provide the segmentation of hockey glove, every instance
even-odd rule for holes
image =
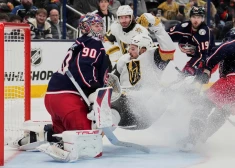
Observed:
[[[161,20],[160,18],[156,17],[149,13],[145,13],[143,14],[137,19],[137,23],[141,24],[143,27],[147,28],[155,26],[158,26],[160,24]]]
[[[182,71],[185,75],[186,76],[194,76],[196,73],[196,69],[187,63],[183,69]]]
[[[209,81],[211,72],[209,70],[205,69],[204,69],[203,73],[200,74],[196,76],[196,80],[199,82],[203,84],[207,84]]]
[[[88,97],[88,99],[90,103],[94,103],[95,98],[96,100],[96,95],[94,91],[93,93],[91,93]]]
[[[89,110],[88,115],[87,113],[87,118],[92,121],[95,121],[95,113],[93,109],[93,105],[96,98],[96,95],[94,91],[93,93],[91,93],[88,97],[89,102],[91,103],[88,110]]]

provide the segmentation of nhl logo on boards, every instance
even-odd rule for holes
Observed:
[[[200,35],[205,35],[206,34],[206,30],[204,29],[200,29],[199,32]]]
[[[34,48],[32,49],[31,50],[31,63],[33,66],[37,66],[41,64],[42,60],[42,50],[39,48]]]

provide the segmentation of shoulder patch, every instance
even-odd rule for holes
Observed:
[[[199,32],[200,35],[205,35],[206,34],[206,30],[204,29],[200,29]]]
[[[181,26],[183,27],[187,27],[189,23],[185,22],[187,23],[182,23]]]
[[[136,32],[141,33],[142,33],[141,27],[140,29],[139,27],[135,29]]]

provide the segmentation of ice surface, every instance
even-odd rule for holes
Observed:
[[[81,160],[74,163],[59,163],[54,161],[48,156],[39,152],[20,152],[7,148],[5,151],[6,162],[4,167],[9,168],[27,167],[32,168],[41,167],[39,168],[55,167],[59,168],[64,167],[71,167],[102,168],[106,167],[115,168],[136,168],[140,167],[153,168],[181,168],[185,167],[190,168],[235,168],[235,137],[234,133],[235,129],[228,121],[218,132],[209,139],[207,143],[197,147],[196,150],[190,153],[179,152],[175,146],[175,142],[185,133],[179,133],[179,129],[182,132],[185,123],[179,123],[180,119],[174,118],[174,114],[168,113],[170,114],[164,114],[158,122],[148,129],[140,131],[130,131],[116,128],[115,133],[120,140],[132,142],[148,146],[151,150],[150,154],[146,154],[141,152],[122,147],[117,147],[110,144],[106,138],[104,138],[104,143],[103,156],[100,158]],[[32,99],[32,120],[42,120],[46,121],[51,120],[44,107],[43,99]]]

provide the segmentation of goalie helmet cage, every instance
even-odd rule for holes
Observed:
[[[30,120],[30,88],[31,72],[30,68],[31,64],[30,55],[31,49],[30,28],[28,24],[2,23],[0,23],[0,166],[4,166],[4,147],[6,142],[12,138],[16,138],[24,133],[20,128],[24,121]]]

